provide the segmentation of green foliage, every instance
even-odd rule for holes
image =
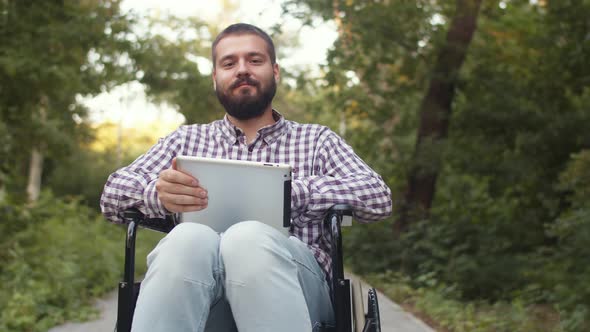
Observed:
[[[155,101],[174,105],[185,117],[188,123],[205,123],[220,118],[223,113],[215,95],[211,75],[205,74],[209,68],[199,68],[196,59],[201,58],[210,59],[210,31],[206,24],[195,18],[183,19],[171,16],[148,18],[148,34],[140,39],[136,48],[131,54],[138,68],[137,79],[146,86],[147,92]],[[171,39],[169,35],[174,35],[177,39]]]
[[[590,67],[586,65],[590,54],[588,40],[590,1],[484,1],[479,18],[478,27],[457,85],[448,138],[414,160],[412,153],[415,142],[418,110],[437,50],[445,41],[443,37],[455,2],[425,1],[326,1],[306,0],[307,7],[296,14],[311,20],[315,15],[334,20],[341,34],[330,53],[321,112],[337,126],[335,119],[344,119],[349,129],[345,137],[366,161],[382,174],[394,191],[394,201],[403,197],[408,169],[412,163],[441,168],[436,187],[435,201],[427,219],[417,221],[397,238],[389,231],[391,223],[353,228],[346,235],[347,258],[354,270],[364,273],[397,270],[409,275],[408,283],[415,288],[426,287],[431,280],[453,287],[453,297],[459,301],[520,302],[525,307],[550,303],[559,311],[560,329],[567,331],[587,330],[589,322],[588,272],[589,212],[587,151],[590,140],[590,93],[588,89]],[[479,325],[463,327],[459,320],[450,320],[453,330],[477,330]],[[457,314],[470,322],[472,313]],[[519,305],[509,307],[518,318]],[[295,8],[292,2],[285,7],[286,12]],[[509,327],[496,326],[497,330],[510,331]],[[511,330],[530,331],[522,326]],[[432,165],[441,157],[442,165]]]
[[[561,175],[560,187],[570,193],[569,200],[570,207],[563,212],[555,223],[549,224],[547,228],[548,234],[556,239],[557,245],[543,248],[539,252],[538,263],[543,265],[543,269],[531,271],[530,276],[539,282],[543,288],[550,290],[552,299],[559,303],[559,308],[567,318],[562,323],[565,329],[573,331],[590,329],[590,289],[585,286],[590,284],[590,249],[588,245],[590,241],[590,186],[590,150],[585,150],[577,154],[574,154],[568,166]]]
[[[343,248],[345,264],[351,267],[354,272],[361,274],[365,274],[381,272],[388,270],[393,266],[400,266],[401,260],[400,255],[390,255],[389,252],[396,252],[403,249],[400,241],[391,241],[391,222],[381,222],[364,225],[360,225],[356,224],[351,227],[343,229]],[[374,245],[376,243],[380,244],[378,246]]]
[[[491,304],[484,301],[467,301],[457,299],[456,286],[449,286],[441,283],[431,275],[423,275],[417,278],[423,286],[415,286],[415,281],[401,274],[388,271],[383,273],[367,276],[369,282],[383,291],[386,295],[412,312],[417,312],[419,316],[425,316],[434,321],[437,328],[442,328],[455,332],[565,332],[559,325],[559,317],[552,307],[538,305],[528,305],[518,298],[509,302],[505,301]]]
[[[123,256],[124,230],[106,222],[94,212],[75,200],[59,200],[48,193],[44,193],[36,206],[30,207],[12,204],[5,202],[0,203],[0,217],[3,221],[0,225],[0,282],[3,286],[0,291],[0,305],[3,309],[0,315],[0,331],[44,331],[57,324],[69,320],[87,319],[95,314],[91,308],[91,299],[114,289],[117,281],[122,274]],[[157,238],[152,234],[138,243],[138,257],[144,257]],[[138,259],[138,271],[145,271],[145,260]]]
[[[9,157],[2,160],[0,173],[8,174],[9,192],[24,192],[31,149],[39,149],[44,156],[58,160],[64,157],[79,142],[88,141],[91,136],[88,127],[80,121],[85,119],[87,110],[78,103],[77,96],[101,92],[117,83],[128,79],[129,61],[122,61],[130,47],[130,32],[131,18],[119,14],[119,0],[97,1],[23,1],[10,0],[0,2],[0,117],[1,137],[7,137],[2,154]]]
[[[455,4],[451,1],[337,1],[307,0],[286,2],[285,11],[312,22],[315,16],[334,20],[341,36],[330,51],[325,78],[311,79],[304,71],[288,78],[298,86],[282,85],[274,105],[289,117],[303,122],[318,122],[338,129],[363,159],[382,175],[393,190],[395,202],[403,195],[408,171],[413,162],[440,168],[435,201],[428,218],[411,224],[407,232],[395,238],[390,232],[395,216],[389,221],[345,230],[346,259],[356,272],[381,274],[373,279],[397,299],[410,298],[414,306],[453,331],[580,331],[590,329],[590,260],[590,152],[590,112],[588,19],[589,1],[485,1],[467,60],[459,76],[448,139],[431,147],[416,161],[413,155],[420,103]],[[146,84],[151,98],[177,106],[189,122],[206,122],[222,114],[212,90],[211,78],[195,63],[198,57],[208,58],[211,29],[198,19],[154,18],[147,25],[158,29],[141,38],[130,33],[134,19],[119,12],[119,1],[0,1],[0,164],[0,293],[0,330],[41,331],[57,322],[87,316],[89,299],[112,288],[121,270],[123,230],[103,222],[85,203],[96,208],[103,182],[116,165],[112,152],[83,151],[93,133],[84,123],[86,110],[76,103],[76,96],[105,90],[116,83],[135,78]],[[24,185],[30,148],[42,146],[47,156],[44,181],[61,200],[46,193],[35,207],[23,206],[16,200]],[[551,319],[544,330],[535,318],[539,310],[560,317]],[[181,37],[176,41],[166,37],[170,31]],[[154,245],[152,238],[137,245]]]
[[[490,196],[488,187],[485,182],[468,176],[456,177],[446,175],[442,177],[436,203],[431,213],[431,219],[415,223],[410,230],[391,242],[391,224],[385,223],[361,227],[347,234],[346,247],[347,252],[352,252],[349,261],[356,271],[363,273],[381,272],[395,266],[410,276],[431,275],[446,283],[458,285],[456,293],[468,299],[488,299],[493,300],[509,298],[513,292],[524,285],[523,274],[528,265],[518,241],[524,235],[513,221],[517,218],[514,207],[519,203],[518,198],[508,194],[500,198],[494,198]],[[423,286],[417,278],[413,286]],[[379,248],[371,244],[376,242],[380,243]],[[397,255],[388,255],[392,252]]]
[[[112,149],[101,152],[79,148],[71,152],[69,156],[58,163],[51,163],[46,168],[49,174],[46,178],[45,185],[56,195],[60,197],[76,197],[84,204],[98,211],[103,187],[109,175],[118,168],[116,154]],[[138,156],[126,155],[121,163],[128,164]]]

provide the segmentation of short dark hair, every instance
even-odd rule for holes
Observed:
[[[276,63],[276,58],[275,47],[273,42],[269,35],[261,29],[253,25],[245,23],[237,23],[231,25],[226,28],[217,36],[213,42],[212,47],[212,56],[213,66],[215,69],[216,53],[216,47],[219,42],[224,38],[230,35],[238,35],[251,34],[256,35],[260,37],[264,40],[267,45],[267,50],[269,54],[272,65]]]

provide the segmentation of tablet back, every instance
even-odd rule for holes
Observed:
[[[205,224],[218,232],[223,232],[237,222],[252,220],[260,221],[277,229],[287,236],[290,224],[291,188],[291,166],[282,164],[263,163],[244,161],[184,156],[178,156],[177,161],[178,169],[194,176],[208,192],[208,207],[201,211],[181,213],[180,222],[196,222]]]

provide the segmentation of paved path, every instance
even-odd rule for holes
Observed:
[[[114,331],[117,315],[117,291],[114,291],[107,296],[96,301],[96,307],[100,312],[100,316],[98,320],[82,323],[69,323],[50,329],[49,332],[109,332]]]
[[[387,298],[380,292],[378,296],[381,318],[381,328],[383,332],[436,332],[424,323],[405,311],[398,305]],[[100,319],[94,321],[83,323],[69,323],[49,330],[49,332],[109,332],[114,330],[116,319],[116,306],[117,308],[116,291],[106,297],[97,301],[96,305],[101,313]],[[363,289],[363,295],[367,292]],[[363,285],[364,289],[369,286]]]

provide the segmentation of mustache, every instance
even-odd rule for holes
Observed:
[[[249,77],[245,77],[237,80],[230,86],[230,89],[234,89],[236,88],[240,85],[244,83],[248,84],[249,85],[257,87],[259,86],[259,82]]]

